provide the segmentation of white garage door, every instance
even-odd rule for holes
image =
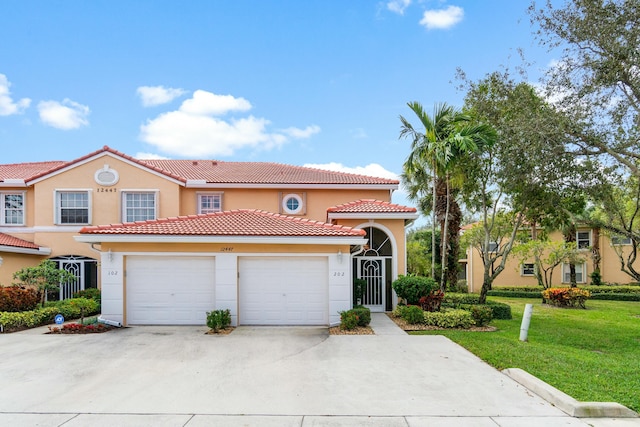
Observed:
[[[239,259],[239,323],[247,325],[328,325],[328,266],[326,257],[244,257]]]
[[[126,261],[127,317],[127,323],[134,325],[206,325],[206,312],[214,310],[214,294],[215,280],[214,275],[215,259],[211,257],[134,256],[128,256]]]

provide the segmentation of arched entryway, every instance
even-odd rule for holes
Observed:
[[[354,279],[363,279],[366,283],[361,303],[376,313],[393,309],[393,293],[391,285],[396,273],[394,260],[396,246],[391,233],[386,230],[381,226],[376,224],[367,224],[357,227],[366,231],[367,242],[361,252],[353,255],[353,267]]]

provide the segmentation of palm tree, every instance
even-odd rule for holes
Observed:
[[[411,102],[407,104],[416,115],[424,128],[424,132],[417,131],[408,120],[400,116],[402,124],[400,136],[412,138],[411,152],[404,164],[403,178],[408,185],[411,199],[419,200],[426,194],[425,190],[429,185],[426,178],[431,177],[432,202],[431,208],[432,220],[432,232],[435,236],[436,217],[440,219],[442,248],[442,272],[440,280],[441,291],[445,289],[447,281],[452,282],[457,280],[457,253],[461,211],[456,200],[456,184],[464,180],[464,171],[457,167],[461,159],[493,143],[496,137],[495,131],[489,125],[474,123],[471,116],[447,104],[435,105],[433,117],[429,116],[418,102]],[[432,239],[432,277],[435,281],[435,239]],[[449,254],[455,249],[453,260]],[[437,203],[439,199],[445,203]]]

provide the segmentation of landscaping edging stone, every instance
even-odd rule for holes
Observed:
[[[518,368],[508,368],[501,371],[506,375],[569,415],[573,417],[582,418],[639,418],[638,414],[630,409],[618,403],[612,402],[581,402],[523,370]]]

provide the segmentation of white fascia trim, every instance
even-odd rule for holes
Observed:
[[[26,183],[25,183],[24,179],[5,179],[4,181],[0,182],[0,187],[27,187]]]
[[[414,213],[328,213],[328,220],[335,219],[409,219],[414,220],[418,218],[420,214]]]
[[[59,226],[44,226],[24,227],[20,227],[10,226],[0,227],[0,232],[13,233],[36,233],[40,232],[53,233],[68,233],[72,232],[75,233],[79,232],[82,228],[91,225],[75,225],[67,226],[61,225]]]
[[[213,189],[230,188],[253,189],[337,189],[360,190],[394,190],[398,188],[397,184],[298,184],[290,183],[292,184],[246,183],[208,183],[204,184],[193,182],[201,180],[188,180],[186,186],[188,188],[209,188]]]
[[[23,248],[19,247],[7,246],[0,245],[0,252],[15,253],[23,254],[40,255],[44,256],[51,254],[51,248],[41,247],[39,249]]]
[[[120,242],[129,243],[219,243],[272,244],[304,244],[327,245],[361,245],[366,243],[366,239],[359,237],[305,237],[253,236],[183,236],[179,235],[169,236],[147,235],[120,235],[98,234],[88,234],[73,237],[77,242],[90,243]]]
[[[165,179],[179,185],[184,186],[185,183],[137,163],[116,155],[110,152],[102,152],[61,169],[28,182],[30,186],[51,177],[85,164],[102,157],[110,157],[118,160],[157,176]]]

